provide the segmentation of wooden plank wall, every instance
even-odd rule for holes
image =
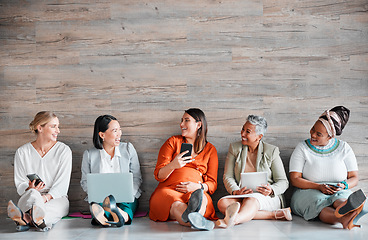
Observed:
[[[140,208],[148,211],[148,200],[157,183],[152,176],[159,148],[169,136],[180,133],[179,122],[184,110],[191,107],[199,107],[206,113],[209,124],[209,141],[215,145],[219,154],[219,187],[214,196],[216,202],[225,192],[222,182],[223,166],[229,143],[238,140],[241,127],[249,113],[267,117],[270,126],[264,140],[279,147],[287,170],[290,156],[297,143],[309,137],[309,129],[323,111],[336,105],[344,105],[351,109],[351,119],[341,138],[349,142],[356,154],[360,170],[360,186],[368,193],[368,129],[368,0],[254,0],[150,1],[132,0],[86,1],[39,0],[25,1],[0,0],[0,190],[0,213],[5,214],[7,200],[18,200],[13,181],[13,156],[18,147],[35,138],[28,132],[28,125],[37,111],[52,110],[58,114],[61,124],[60,140],[69,145],[73,152],[73,170],[69,194],[72,212],[88,208],[79,184],[82,152],[92,146],[93,121],[101,114],[112,114],[118,118],[123,130],[123,140],[132,142],[138,152],[144,179]]]

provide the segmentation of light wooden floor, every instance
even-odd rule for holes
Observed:
[[[152,222],[148,217],[136,218],[132,225],[124,226],[121,228],[101,228],[92,226],[89,219],[64,219],[55,225],[53,229],[45,233],[32,230],[25,232],[15,232],[15,224],[8,218],[1,218],[0,239],[22,240],[33,239],[76,239],[80,240],[103,239],[113,240],[118,239],[130,239],[141,240],[148,239],[153,240],[176,239],[188,239],[192,240],[199,239],[223,240],[246,239],[270,239],[274,240],[281,239],[287,239],[330,240],[342,239],[346,240],[350,239],[359,240],[367,239],[368,233],[368,214],[359,220],[363,228],[355,228],[351,231],[342,229],[340,225],[329,225],[319,222],[308,222],[299,217],[293,216],[293,221],[289,222],[283,221],[255,220],[245,224],[235,226],[231,229],[215,229],[212,231],[199,231],[186,227],[181,226],[175,222]]]

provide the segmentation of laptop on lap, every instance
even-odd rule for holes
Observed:
[[[133,173],[92,173],[87,175],[87,184],[88,202],[91,203],[91,202],[102,203],[105,198],[110,195],[113,195],[117,203],[126,202],[134,202],[133,185]]]

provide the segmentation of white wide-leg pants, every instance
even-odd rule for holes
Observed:
[[[24,212],[25,212],[31,209],[33,205],[35,205],[43,209],[45,214],[44,220],[47,227],[52,228],[52,225],[56,223],[63,217],[67,215],[69,211],[69,201],[66,195],[60,198],[52,199],[45,204],[40,192],[34,189],[30,189],[24,193],[21,197],[18,202],[18,207]]]

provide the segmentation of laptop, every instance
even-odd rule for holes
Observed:
[[[242,187],[246,186],[248,189],[252,189],[255,193],[257,187],[262,185],[263,184],[267,184],[267,172],[249,172],[247,173],[241,173],[241,185]]]
[[[92,173],[87,175],[87,184],[88,202],[91,203],[91,202],[102,203],[105,198],[110,195],[113,195],[117,203],[126,202],[134,202],[133,183],[133,173]]]

